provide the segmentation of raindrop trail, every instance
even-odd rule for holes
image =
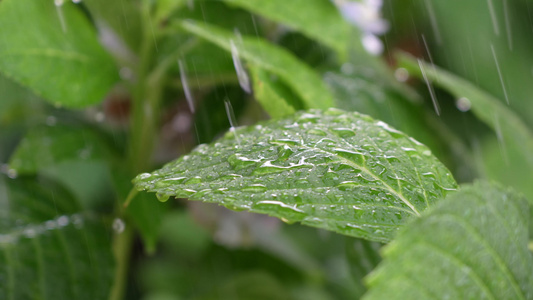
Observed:
[[[494,9],[493,5],[492,0],[487,0],[489,10],[492,21],[494,32],[498,37],[499,35],[499,26],[498,22]]]
[[[190,90],[187,78],[185,71],[185,68],[182,61],[178,60],[179,69],[180,73],[180,77],[182,85],[188,105],[191,112],[191,113],[195,113],[194,100],[190,91]]]
[[[442,39],[438,25],[434,9],[431,3],[431,1],[425,0],[425,5],[429,15],[430,19],[431,26],[434,33],[435,38],[438,45],[442,45]]]
[[[236,121],[236,120],[232,106],[229,100],[226,98],[224,101],[226,113],[231,127],[230,126],[230,131],[233,132],[234,135],[239,145],[240,145],[240,140],[235,130],[236,126],[237,126]]]
[[[426,71],[423,65],[421,60],[418,60],[419,66],[423,76],[425,82],[427,86],[430,93],[431,98],[437,115],[440,116],[440,107],[437,100],[434,89],[429,80],[427,76]]]
[[[508,45],[509,48],[512,52],[513,48],[512,41],[512,36],[511,27],[508,9],[508,1],[506,0],[503,1],[504,18],[506,30]]]
[[[63,32],[65,33],[67,32],[67,28],[65,20],[62,9],[63,3],[64,5],[64,0],[54,0],[54,4],[56,8],[56,10],[61,26]]]
[[[434,62],[431,54],[427,43],[425,37],[423,33],[422,35],[421,35],[424,46],[431,64],[434,71],[435,76],[437,80],[438,83],[439,81],[439,76],[434,64]]]
[[[509,105],[510,104],[506,88],[504,82],[501,70],[497,58],[493,45],[491,43],[491,49],[493,57],[495,61],[496,66],[501,84],[504,95],[507,105]]]
[[[240,59],[239,56],[238,50],[233,40],[230,40],[231,49],[231,53],[234,65],[237,75],[239,83],[241,87],[245,92],[250,93],[251,93],[250,82],[247,74],[243,67]]]

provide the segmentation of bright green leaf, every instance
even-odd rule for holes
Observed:
[[[0,203],[2,207],[0,214],[0,279],[0,299],[107,299],[112,282],[113,266],[109,233],[95,215],[80,211],[80,207],[65,190],[48,181],[37,182],[33,179],[7,179],[0,176]]]
[[[347,113],[341,110],[331,109],[323,112],[316,110],[300,112],[289,118],[269,122],[229,132],[225,138],[211,145],[201,145],[190,154],[181,158],[150,174],[141,174],[134,180],[138,188],[157,193],[161,201],[173,196],[218,203],[229,208],[268,214],[285,220],[331,230],[344,234],[379,241],[389,241],[395,234],[400,225],[412,216],[416,216],[455,187],[455,182],[446,168],[433,156],[428,148],[384,123],[358,113]]]
[[[209,41],[228,51],[231,51],[232,40],[237,50],[237,54],[242,58],[246,59],[250,63],[267,71],[279,76],[302,100],[306,108],[316,108],[325,109],[333,106],[333,98],[329,91],[318,75],[314,70],[300,61],[286,50],[265,41],[259,38],[253,37],[237,36],[227,31],[213,26],[192,21],[184,21],[181,23],[182,28],[189,32]]]
[[[533,295],[533,257],[528,250],[528,226],[527,201],[515,193],[487,183],[476,183],[461,188],[458,192],[450,195],[420,218],[402,228],[396,239],[385,248],[383,262],[368,279],[370,290],[364,299],[531,299]]]
[[[293,114],[295,111],[295,107],[298,107],[298,99],[293,95],[277,80],[273,79],[271,75],[267,72],[252,65],[249,69],[252,77],[254,94],[255,98],[269,115],[273,118],[281,117]]]
[[[244,8],[267,18],[286,25],[295,30],[300,31],[309,37],[321,42],[335,50],[343,56],[347,54],[347,41],[349,40],[350,26],[342,17],[335,6],[330,1],[322,0],[293,0],[289,1],[281,0],[225,0],[225,2]]]
[[[113,84],[117,81],[118,75],[114,63],[98,42],[96,34],[86,18],[76,5],[67,0],[61,7],[56,7],[53,1],[11,0],[3,0],[0,4],[0,71],[8,77],[28,87],[37,94],[57,105],[62,105],[70,107],[83,107],[100,102]]]

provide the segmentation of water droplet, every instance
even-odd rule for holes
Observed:
[[[63,216],[58,217],[56,223],[57,221],[58,226],[60,227],[64,227],[68,225],[69,223],[69,219],[68,217],[63,215]]]
[[[286,139],[277,139],[275,140],[270,140],[269,143],[275,145],[283,145],[292,146],[296,146],[300,145],[300,141],[296,140]]]
[[[12,179],[16,179],[18,175],[17,171],[14,169],[8,169],[7,172],[7,176]]]
[[[335,149],[334,150],[335,154],[339,156],[349,160],[356,163],[358,165],[364,165],[365,161],[365,158],[363,154],[358,152],[341,149],[337,148]]]
[[[244,192],[252,192],[256,193],[263,192],[267,190],[267,188],[265,185],[259,184],[255,184],[242,188],[243,193]]]
[[[165,202],[169,200],[170,195],[167,194],[157,193],[156,194],[157,199],[161,202]]]
[[[361,187],[361,184],[357,182],[353,181],[344,181],[337,185],[337,188],[342,191],[350,191],[355,189]]]
[[[399,68],[395,70],[394,75],[396,79],[400,82],[406,82],[409,78],[409,72],[404,68]]]
[[[197,184],[202,183],[202,178],[198,176],[195,176],[184,182],[184,184]]]
[[[347,138],[352,137],[356,135],[356,133],[353,129],[347,128],[334,128],[330,130],[335,133],[337,135],[342,138]]]
[[[249,167],[257,165],[259,162],[259,160],[250,159],[241,155],[237,153],[230,156],[229,156],[227,160],[231,167],[236,170],[240,170]]]
[[[307,133],[311,135],[326,136],[327,136],[327,133],[325,131],[318,129],[310,129],[312,130],[308,130]]]
[[[112,227],[114,232],[117,234],[118,234],[122,233],[125,229],[126,226],[123,220],[119,218],[115,218],[113,221]]]
[[[140,180],[144,180],[149,178],[153,175],[149,173],[143,173],[139,175],[136,177]]]
[[[387,124],[381,121],[379,121],[375,124],[380,127],[386,131],[394,138],[404,138],[405,136],[405,134],[391,127]]]
[[[344,114],[345,112],[339,109],[334,108],[330,108],[325,111],[322,113],[326,116],[339,116]]]
[[[303,113],[297,118],[297,122],[300,123],[317,123],[317,119],[318,121],[320,118],[320,116],[316,114],[308,113]]]
[[[289,146],[285,145],[283,147],[279,147],[278,152],[278,156],[280,161],[281,159],[283,161],[288,159],[294,152]]]
[[[471,103],[469,99],[464,97],[462,97],[456,100],[456,106],[460,111],[465,112],[469,111],[471,108]]]

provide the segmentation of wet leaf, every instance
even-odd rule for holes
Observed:
[[[415,216],[453,189],[456,185],[448,170],[433,156],[428,148],[384,123],[358,113],[347,113],[341,110],[332,109],[325,111],[313,110],[298,113],[289,118],[264,123],[230,132],[222,140],[210,145],[200,145],[192,153],[177,160],[150,174],[141,174],[134,180],[137,187],[157,194],[162,201],[172,196],[218,203],[234,210],[244,210],[276,216],[288,222],[297,222],[338,232],[344,234],[379,241],[389,241],[401,224],[411,217]]]
[[[209,41],[228,51],[231,51],[232,40],[237,50],[237,54],[248,62],[271,73],[276,75],[290,87],[301,99],[306,108],[316,108],[325,109],[333,106],[333,99],[331,94],[316,72],[284,49],[259,38],[253,37],[238,36],[217,27],[188,20],[181,23],[182,28],[189,32]]]
[[[528,250],[528,225],[527,202],[514,192],[483,182],[462,187],[457,193],[453,193],[421,217],[402,228],[396,239],[385,248],[383,262],[368,279],[370,290],[363,299],[531,299],[533,295],[533,257]]]
[[[80,207],[66,191],[48,180],[38,182],[34,179],[7,179],[1,175],[0,180],[0,202],[2,206],[0,222],[0,276],[2,283],[0,287],[0,299],[107,299],[112,281],[113,269],[113,260],[111,252],[110,236],[103,224],[92,214],[81,211]]]
[[[299,31],[311,38],[321,42],[335,50],[343,56],[346,55],[348,46],[347,41],[349,40],[350,26],[341,16],[335,6],[331,2],[322,0],[294,0],[290,1],[278,0],[271,0],[267,1],[259,0],[224,0],[229,4],[235,5],[246,9],[272,20],[288,26],[292,29]]]
[[[58,106],[83,107],[100,102],[109,89],[118,79],[118,73],[112,60],[98,42],[96,34],[85,17],[76,5],[66,0],[62,6],[56,7],[53,1],[11,0],[5,0],[0,3],[0,71],[9,78],[29,88],[40,96]]]

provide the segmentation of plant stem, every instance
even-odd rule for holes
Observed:
[[[129,139],[129,151],[127,161],[131,178],[141,172],[148,170],[156,136],[163,83],[165,79],[166,72],[152,72],[155,44],[151,19],[151,2],[145,0],[142,4],[141,13],[143,21],[143,27],[141,49],[139,55],[140,59],[136,74],[136,84],[132,90],[132,109]],[[125,229],[122,233],[114,235],[113,248],[116,263],[113,287],[110,294],[109,300],[123,300],[127,282],[134,232],[131,224],[127,224]],[[117,208],[117,216],[124,220],[125,210],[120,202]]]

